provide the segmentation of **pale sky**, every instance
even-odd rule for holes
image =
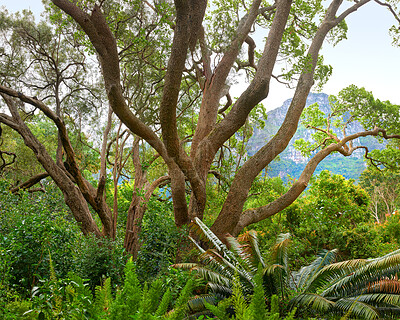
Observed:
[[[349,16],[346,20],[349,28],[348,39],[343,41],[333,48],[330,44],[325,44],[322,52],[326,63],[333,65],[333,75],[322,91],[328,94],[336,94],[344,87],[353,84],[373,92],[374,96],[382,100],[389,100],[393,103],[400,104],[400,48],[396,48],[391,45],[391,39],[388,33],[389,27],[394,23],[394,19],[386,9],[374,3],[370,3]],[[43,8],[40,0],[0,0],[0,6],[4,5],[8,10],[13,12],[24,9],[30,9],[38,18]],[[280,106],[284,100],[291,98],[293,91],[282,88],[282,84],[278,86],[274,80],[271,84],[270,96],[263,102],[267,109],[272,109]],[[237,85],[233,96],[238,96],[244,85]]]

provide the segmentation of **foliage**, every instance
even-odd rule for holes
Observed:
[[[8,184],[1,182],[1,202],[5,204],[1,208],[1,229],[0,247],[5,249],[1,259],[8,259],[10,284],[20,289],[29,290],[38,283],[38,280],[49,277],[49,253],[50,251],[55,262],[55,267],[58,276],[65,277],[72,266],[71,258],[74,244],[77,235],[75,227],[65,220],[66,213],[64,205],[60,207],[61,211],[57,212],[53,206],[55,198],[59,196],[57,192],[49,190],[50,193],[29,195],[28,193],[22,193],[18,196],[12,194],[7,190]]]
[[[105,239],[99,240],[92,236],[85,237],[80,234],[76,224],[72,221],[58,190],[48,185],[46,193],[38,193],[30,194],[24,191],[15,196],[8,190],[9,184],[4,181],[0,181],[0,213],[0,267],[4,274],[4,281],[0,281],[0,288],[12,287],[18,290],[24,298],[31,291],[33,286],[40,286],[40,281],[50,278],[50,256],[51,254],[55,275],[61,279],[66,278],[69,272],[72,271],[84,279],[88,279],[92,290],[105,278],[110,277],[115,285],[120,284],[126,259],[121,244]]]
[[[100,285],[103,280],[107,278],[111,279],[113,285],[120,285],[122,281],[123,270],[127,260],[127,257],[121,244],[116,241],[104,238],[105,239],[99,239],[92,235],[85,237],[80,237],[80,241],[77,242],[72,253],[73,261],[73,271],[83,279],[88,279],[90,288],[94,290],[96,286]]]
[[[196,220],[195,229],[215,248],[204,250],[198,245],[201,255],[202,264],[182,264],[178,267],[189,268],[197,276],[208,281],[207,285],[215,296],[214,301],[215,306],[208,301],[204,303],[207,309],[218,314],[221,319],[228,318],[229,308],[233,308],[237,319],[247,319],[246,314],[255,308],[262,314],[265,307],[261,301],[260,297],[270,298],[274,295],[278,296],[284,301],[289,301],[288,307],[292,308],[297,307],[301,313],[316,316],[327,313],[337,313],[347,316],[355,316],[367,319],[376,319],[382,316],[394,314],[400,311],[400,297],[398,289],[400,284],[396,276],[400,269],[400,251],[396,250],[384,256],[372,259],[359,259],[336,262],[337,249],[322,251],[312,263],[303,267],[298,272],[290,272],[288,258],[289,235],[282,234],[278,237],[276,245],[271,250],[269,259],[264,259],[260,254],[254,232],[246,234],[242,239],[228,238],[230,250],[200,221]],[[258,271],[254,269],[254,262],[259,262]],[[250,304],[245,303],[252,296]],[[221,302],[216,302],[222,298],[226,299]],[[250,242],[249,234],[253,235]],[[288,316],[294,317],[294,312]],[[258,287],[261,283],[263,288]]]
[[[364,188],[368,193],[371,199],[369,207],[369,211],[378,223],[384,223],[396,210],[400,205],[399,191],[400,181],[400,175],[394,172],[377,170],[376,168],[369,166],[362,174],[360,178],[360,186]]]
[[[332,263],[336,251],[328,251],[321,255],[310,265],[299,270],[294,276],[297,294],[289,303],[293,306],[303,307],[318,313],[336,312],[346,316],[354,316],[366,319],[379,319],[383,316],[397,314],[400,310],[399,282],[396,275],[399,269],[400,252],[397,250],[382,257],[366,260],[358,259]]]
[[[158,319],[162,318],[178,320],[183,318],[186,313],[188,300],[193,290],[193,281],[189,279],[174,304],[174,309],[168,313],[172,298],[170,289],[164,290],[162,284],[162,280],[155,280],[149,287],[146,282],[143,287],[140,284],[135,271],[134,264],[131,259],[127,263],[125,269],[125,278],[123,286],[117,293],[114,301],[110,307],[110,315],[109,319],[120,319],[124,318],[143,319]]]
[[[214,302],[224,299],[229,299],[221,304],[227,313],[229,306],[233,307],[238,318],[247,317],[256,310],[262,314],[264,300],[264,296],[269,298],[275,294],[284,294],[288,288],[281,280],[288,272],[288,249],[289,240],[287,234],[282,234],[272,248],[268,259],[264,258],[258,245],[256,231],[248,231],[237,239],[228,236],[229,249],[198,219],[191,225],[203,242],[207,243],[214,248],[204,250],[199,244],[195,243],[200,252],[199,259],[202,263],[184,263],[175,265],[176,267],[190,270],[195,276],[205,280],[210,291],[214,296]],[[223,312],[212,307],[208,307],[210,311]],[[243,302],[250,299],[250,305]],[[259,287],[262,282],[264,287]],[[209,300],[205,294],[204,298]],[[253,296],[252,301],[249,296]]]
[[[311,184],[305,195],[296,201],[296,203],[287,209],[284,223],[294,236],[296,242],[303,242],[308,252],[300,251],[297,255],[302,256],[309,254],[313,255],[317,253],[322,249],[329,249],[338,248],[343,256],[351,258],[360,257],[369,257],[374,254],[377,256],[381,253],[376,250],[370,250],[380,241],[378,235],[368,234],[368,230],[372,227],[372,216],[367,213],[369,202],[368,194],[359,186],[354,184],[354,180],[346,180],[343,176],[332,174],[327,171],[323,171],[320,175],[313,179]],[[360,236],[359,241],[362,236],[368,237],[369,242],[364,241],[357,243],[358,249],[352,247],[355,242],[351,240],[351,234],[356,235],[358,232]]]
[[[173,216],[172,203],[168,201],[159,201],[156,195],[149,200],[147,212],[144,218],[141,235],[141,247],[136,262],[137,269],[136,271],[141,281],[148,281],[154,279],[160,274],[165,273],[170,265],[175,261],[182,245],[181,243],[185,237],[186,229],[177,229],[175,225]],[[159,195],[163,199],[163,194]]]

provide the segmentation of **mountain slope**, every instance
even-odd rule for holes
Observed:
[[[301,138],[309,140],[313,131],[305,128],[301,123],[298,129],[288,146],[280,156],[270,164],[267,171],[268,175],[272,177],[279,176],[284,178],[288,175],[294,178],[298,178],[306,165],[308,158],[303,157],[293,146],[293,142]],[[336,174],[340,174],[344,176],[348,179],[358,179],[362,171],[365,169],[366,165],[363,159],[363,152],[361,151],[349,157],[345,157],[340,154],[332,154],[322,161],[317,168],[316,174],[323,170],[329,170]],[[265,121],[265,125],[264,129],[253,128],[253,135],[249,141],[247,149],[250,156],[258,150],[276,133],[282,123],[290,105],[291,99],[287,99],[282,106],[267,113],[268,117]],[[320,109],[327,115],[330,111],[330,107],[327,94],[321,93],[311,93],[308,97],[306,107],[317,102]],[[373,149],[377,148],[381,149],[383,146],[378,143],[374,138],[368,137],[356,142],[355,145],[361,144]],[[359,123],[355,122],[348,128],[347,133],[350,134],[364,130]]]

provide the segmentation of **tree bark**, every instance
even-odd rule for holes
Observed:
[[[21,118],[19,114],[18,109],[13,99],[2,93],[2,96],[6,103],[10,111],[12,118],[7,119],[4,115],[0,115],[0,122],[12,122],[11,128],[18,132],[23,139],[26,146],[32,150],[40,163],[63,193],[65,201],[72,213],[74,217],[79,224],[83,233],[86,234],[92,233],[98,236],[102,235],[92,216],[86,201],[79,189],[66,173],[64,168],[60,168],[54,161],[48,153],[45,148],[36,138]]]
[[[252,183],[258,174],[278,155],[285,149],[296,131],[301,114],[305,106],[307,97],[314,82],[314,74],[318,59],[318,55],[326,36],[330,30],[336,26],[349,14],[355,10],[354,7],[358,7],[362,5],[361,1],[336,18],[336,14],[342,2],[341,0],[333,0],[326,13],[325,17],[317,31],[308,51],[308,55],[310,58],[310,64],[306,67],[301,75],[292,100],[283,123],[274,137],[241,167],[235,176],[226,200],[221,211],[211,229],[219,236],[224,236],[225,234],[233,231],[237,232],[239,220]],[[287,4],[281,8],[285,15],[279,16],[279,12],[280,7],[278,2],[276,16],[275,16],[277,27],[283,32],[284,25],[282,25],[287,19],[288,11],[291,6]],[[266,63],[264,74],[269,70],[272,72],[272,66],[268,68],[268,50],[265,50],[258,67],[257,73],[263,70],[263,63]],[[221,129],[221,133],[217,137],[217,130],[214,130],[216,135],[214,141],[223,141],[226,134],[231,131]],[[239,98],[238,102],[244,97],[255,98],[250,92],[245,91],[243,95]],[[237,117],[236,113],[242,113],[245,108],[245,104],[241,110],[233,113],[232,117]],[[268,85],[263,85],[260,89],[264,88],[264,95],[268,93]],[[275,43],[272,47],[279,49],[279,43]],[[233,121],[229,119],[233,126],[240,120]],[[275,29],[272,25],[270,34]],[[221,122],[221,127],[228,125]],[[225,122],[234,109],[224,120]],[[254,81],[258,79],[256,74]],[[269,45],[267,40],[266,48]],[[232,131],[237,131],[236,127]],[[368,0],[362,2],[365,4]]]

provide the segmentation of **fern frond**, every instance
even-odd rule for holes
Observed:
[[[172,299],[172,295],[170,289],[168,288],[164,294],[158,307],[155,313],[155,316],[160,317],[166,314]]]

